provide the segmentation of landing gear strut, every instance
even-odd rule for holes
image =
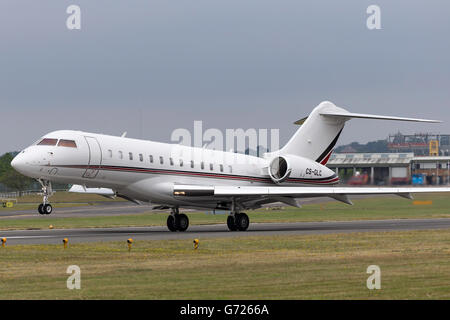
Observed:
[[[52,205],[48,202],[49,197],[53,194],[51,182],[49,181],[45,181],[38,179],[40,180],[38,180],[42,187],[43,195],[43,203],[39,205],[38,210],[38,212],[42,215],[48,215],[52,213],[53,209]]]
[[[178,231],[183,232],[187,230],[189,226],[189,221],[188,217],[184,214],[180,214],[178,208],[173,208],[172,211],[171,215],[168,216],[167,222],[167,226],[170,231],[174,232]]]

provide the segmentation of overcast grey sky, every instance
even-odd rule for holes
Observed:
[[[291,123],[306,115],[321,101],[329,100],[354,112],[435,118],[443,119],[445,124],[433,125],[353,120],[347,126],[338,144],[355,141],[364,142],[385,137],[398,129],[406,133],[429,131],[450,134],[450,1],[404,1],[236,0],[1,0],[0,8],[0,153],[24,148],[46,133],[58,129],[75,129],[119,135],[127,130],[130,137],[139,137],[140,109],[144,120],[143,138],[166,142],[175,128],[193,128],[193,120],[203,120],[205,128],[280,128],[281,143],[285,143],[297,128]],[[70,31],[66,27],[66,8],[72,4],[81,6],[82,29]],[[367,7],[372,4],[380,5],[382,30],[367,30]]]

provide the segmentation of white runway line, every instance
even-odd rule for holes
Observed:
[[[24,239],[41,238],[53,238],[57,236],[10,236],[12,237],[7,237],[8,241],[10,239]]]

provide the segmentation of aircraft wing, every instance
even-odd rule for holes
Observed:
[[[338,194],[355,195],[365,195],[388,194],[399,194],[422,193],[450,192],[450,188],[417,188],[413,187],[405,188],[377,188],[365,187],[367,188],[359,187],[279,187],[276,186],[272,187],[214,187],[214,195],[269,195],[290,196],[303,195],[323,195],[325,196]]]
[[[356,195],[397,195],[404,198],[412,199],[412,193],[429,193],[450,192],[450,187],[361,187],[305,187],[261,186],[208,186],[186,185],[174,185],[174,195],[180,197],[212,196],[220,198],[230,197],[249,198],[262,197],[268,199],[273,198],[274,200],[281,199],[309,198],[310,197],[329,197],[348,204],[353,204],[347,196]],[[296,202],[289,201],[281,201],[292,205]]]

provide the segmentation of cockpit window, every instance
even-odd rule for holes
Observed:
[[[44,146],[56,146],[56,145],[58,141],[58,139],[56,139],[44,138],[44,139],[37,144],[37,145]]]
[[[77,145],[75,141],[71,140],[65,140],[61,139],[58,144],[59,147],[64,147],[77,148]]]

